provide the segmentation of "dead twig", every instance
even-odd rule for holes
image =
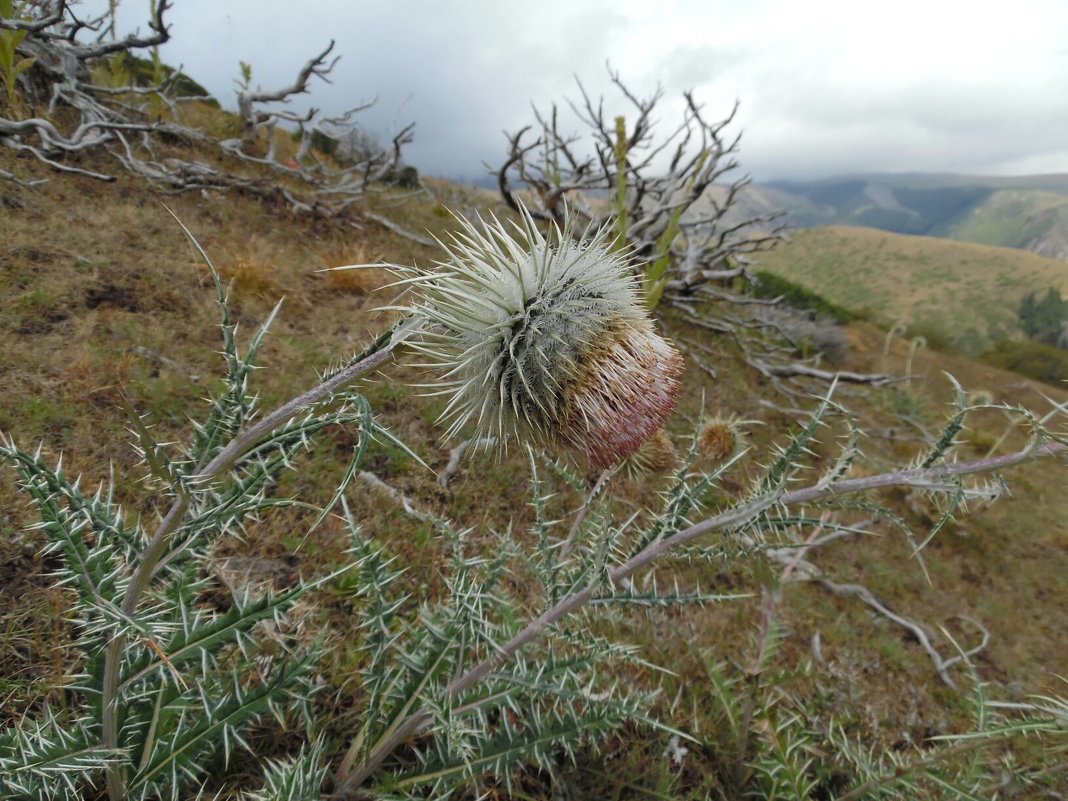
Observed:
[[[150,360],[158,365],[165,367],[173,372],[184,375],[192,382],[198,382],[200,378],[197,374],[190,373],[183,368],[180,364],[166,356],[141,345],[132,345],[129,350]]]
[[[470,447],[477,449],[490,446],[496,443],[496,437],[489,436],[470,440],[465,440],[450,450],[448,462],[445,469],[438,475],[438,483],[443,489],[447,489],[449,482],[458,470],[463,456]]]
[[[433,515],[420,510],[413,504],[407,496],[381,479],[373,472],[362,470],[359,474],[360,480],[370,487],[386,494],[400,504],[403,509],[408,515],[421,522],[433,522]]]
[[[407,229],[379,214],[368,211],[364,211],[363,216],[377,223],[383,227],[404,238],[422,245],[430,247],[437,247],[438,243],[432,239],[415,233]]]
[[[624,116],[607,118],[602,98],[594,99],[578,81],[579,99],[565,103],[582,127],[582,134],[574,134],[555,103],[547,109],[533,108],[534,123],[507,134],[507,151],[503,162],[494,172],[503,201],[516,211],[520,205],[516,186],[525,186],[530,196],[524,201],[534,218],[561,224],[566,211],[596,227],[608,224],[618,215],[626,221],[621,227],[638,261],[649,262],[666,255],[671,265],[665,288],[677,295],[691,294],[700,288],[740,276],[751,277],[748,255],[770,248],[783,238],[783,213],[748,215],[740,212],[739,198],[751,179],[738,173],[739,135],[726,135],[738,109],[737,103],[724,119],[710,121],[691,91],[682,93],[685,103],[681,119],[674,127],[658,132],[656,113],[664,92],[659,87],[646,97],[638,97],[611,68],[609,78],[628,109]],[[611,192],[617,202],[607,204],[590,201]]]
[[[940,678],[948,686],[956,690],[957,686],[947,671],[952,665],[974,656],[986,648],[990,640],[989,630],[975,619],[962,615],[954,616],[972,624],[980,631],[982,636],[979,644],[964,652],[949,658],[943,658],[934,646],[925,628],[920,624],[894,612],[865,587],[857,584],[840,584],[823,578],[815,580],[818,584],[836,595],[856,597],[883,616],[911,633],[931,659]]]
[[[47,179],[35,179],[27,180],[19,178],[14,174],[0,168],[0,179],[7,180],[19,185],[30,188],[36,187],[48,182]]]
[[[112,182],[116,175],[71,164],[69,156],[84,152],[103,153],[122,169],[167,192],[234,189],[263,198],[288,202],[292,211],[330,218],[339,216],[365,194],[372,182],[393,180],[402,166],[401,148],[412,140],[413,125],[404,126],[387,147],[378,146],[351,119],[373,103],[362,103],[332,117],[321,117],[315,108],[303,114],[264,106],[286,103],[294,96],[308,92],[313,77],[328,82],[339,57],[331,57],[334,41],[300,68],[292,84],[276,90],[244,89],[237,94],[242,137],[222,140],[183,123],[182,104],[211,98],[177,94],[184,85],[182,72],[156,63],[161,72],[151,79],[129,77],[129,85],[102,86],[92,82],[101,67],[114,76],[126,74],[115,56],[161,46],[171,38],[165,17],[173,4],[168,0],[154,3],[148,35],[133,34],[119,39],[101,36],[90,44],[78,40],[86,32],[97,34],[109,15],[90,20],[80,20],[66,0],[25,4],[26,19],[0,20],[0,27],[26,33],[17,47],[18,57],[32,59],[33,69],[20,76],[19,87],[23,103],[32,112],[25,120],[0,116],[0,145],[27,154],[54,170]],[[199,151],[214,150],[220,162],[160,156],[161,146],[174,141],[195,143]],[[278,125],[293,126],[300,143],[294,158],[280,157]],[[74,124],[57,124],[60,110],[74,111]],[[0,170],[0,179],[33,186],[9,172]]]
[[[935,647],[927,630],[923,625],[893,611],[867,588],[859,584],[841,584],[824,577],[821,569],[806,558],[812,549],[821,547],[843,538],[851,537],[863,532],[872,521],[868,520],[823,534],[823,530],[829,519],[829,513],[825,512],[820,522],[806,541],[799,546],[766,550],[765,555],[772,561],[784,567],[778,584],[785,583],[796,571],[799,581],[811,581],[839,596],[857,598],[881,615],[911,633],[931,659],[940,678],[946,685],[956,689],[956,685],[948,671],[950,667],[977,654],[988,646],[991,634],[981,622],[964,615],[954,616],[975,626],[982,634],[980,643],[972,648],[945,659]]]

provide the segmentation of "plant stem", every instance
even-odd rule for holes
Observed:
[[[614,149],[616,173],[616,237],[614,249],[623,250],[628,244],[629,225],[627,204],[628,176],[629,165],[627,159],[630,148],[626,128],[625,117],[618,115],[615,119],[615,138]]]
[[[652,543],[628,561],[609,572],[610,581],[616,583],[642,569],[669,552],[711,531],[736,527],[750,522],[772,507],[806,504],[833,497],[893,486],[930,483],[960,476],[994,471],[1039,458],[1067,453],[1068,444],[1036,441],[1020,451],[1002,456],[925,468],[919,467],[810,487],[787,492],[777,490],[707,519],[662,540]],[[586,604],[593,598],[598,583],[594,583],[564,598],[530,622],[508,642],[447,686],[446,694],[452,700],[474,685],[557,622]],[[363,764],[347,777],[338,789],[338,796],[348,798],[376,770],[393,751],[416,733],[431,717],[430,713],[421,710],[414,713],[394,731],[393,735],[373,749]]]
[[[560,550],[558,561],[563,562],[570,553],[580,529],[594,501],[601,491],[608,480],[613,474],[613,470],[605,469],[599,476],[592,490],[588,493],[571,526],[568,534]]]
[[[240,433],[214,457],[194,479],[201,486],[205,486],[235,466],[241,457],[263,437],[305,409],[318,404],[349,383],[385,362],[411,329],[414,319],[409,317],[382,334],[349,365],[330,378],[274,410]],[[123,598],[121,609],[125,617],[133,617],[140,601],[167,550],[172,535],[179,527],[189,507],[191,499],[188,493],[177,489],[172,505],[144,550]],[[123,633],[117,633],[106,647],[102,687],[102,744],[108,750],[118,749],[118,692],[122,654],[127,641]],[[125,797],[125,771],[121,765],[113,763],[108,767],[106,781],[109,801],[122,801]]]

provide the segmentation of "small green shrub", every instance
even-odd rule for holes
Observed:
[[[382,182],[404,189],[417,189],[421,186],[418,169],[410,165],[404,165],[390,169],[382,178]]]
[[[793,346],[798,355],[806,358],[816,353],[821,354],[832,364],[842,364],[849,353],[849,346],[843,328],[831,317],[809,310],[799,310],[793,307],[777,305],[761,309],[759,319],[773,326],[777,332]]]
[[[955,353],[966,352],[968,343],[966,338],[959,334],[955,336],[951,335],[939,321],[933,320],[924,320],[909,323],[907,327],[907,336],[911,338],[922,337],[927,346],[941,352]]]
[[[1034,291],[1030,292],[1022,299],[1018,312],[1018,319],[1020,327],[1029,339],[1050,345],[1058,345],[1062,334],[1063,325],[1068,319],[1068,300],[1063,299],[1059,290],[1052,286],[1041,300],[1037,300]]]
[[[1031,341],[1006,341],[999,342],[980,357],[982,361],[993,366],[1014,371],[1030,378],[1054,385],[1061,385],[1068,380],[1068,352],[1047,344]]]
[[[406,165],[399,169],[395,181],[396,185],[402,188],[411,189],[419,188],[420,182],[418,170],[414,166]]]
[[[175,72],[175,68],[167,64],[159,62],[155,59],[145,59],[129,53],[124,54],[126,66],[136,86],[154,86],[168,78]],[[173,96],[184,97],[198,97],[217,108],[219,107],[218,101],[212,97],[205,87],[184,73],[180,73],[171,86],[168,93]]]
[[[762,298],[782,297],[785,305],[802,310],[809,310],[833,319],[841,325],[858,318],[855,314],[790,280],[765,270],[761,270],[756,273],[759,282],[753,289],[753,294]]]

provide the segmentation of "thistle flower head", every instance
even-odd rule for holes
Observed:
[[[625,253],[612,251],[609,233],[603,230],[577,239],[569,223],[544,237],[524,209],[521,224],[508,227],[495,219],[473,223],[459,216],[460,229],[444,247],[447,257],[432,270],[408,270],[420,299],[419,310],[429,323],[412,345],[428,358],[425,365],[444,372],[437,391],[450,397],[443,418],[450,423],[449,437],[470,424],[478,437],[494,436],[501,447],[514,437],[542,445],[566,445],[586,455],[594,466],[602,468],[617,463],[658,430],[675,407],[683,359],[655,330],[645,309]]]

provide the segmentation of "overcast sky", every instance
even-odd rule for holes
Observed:
[[[254,83],[271,90],[289,84],[305,61],[334,38],[339,59],[331,85],[315,81],[310,99],[292,104],[297,110],[311,103],[332,114],[377,96],[376,106],[359,117],[382,140],[411,120],[416,123],[415,139],[405,158],[426,174],[471,178],[484,174],[483,162],[500,163],[505,145],[503,132],[532,122],[531,106],[577,97],[576,76],[613,111],[619,98],[607,83],[608,62],[636,94],[647,95],[659,84],[665,91],[660,117],[665,130],[679,119],[681,91],[692,88],[712,118],[725,115],[739,99],[738,130],[744,130],[740,161],[757,179],[821,177],[856,172],[946,171],[982,174],[1068,172],[1068,2],[1064,0],[962,0],[680,0],[671,3],[648,0],[305,0],[176,0],[168,18],[173,39],[162,50],[164,61],[183,68],[230,108],[240,60],[252,64]],[[120,24],[128,31],[145,19],[150,0],[121,0]]]

